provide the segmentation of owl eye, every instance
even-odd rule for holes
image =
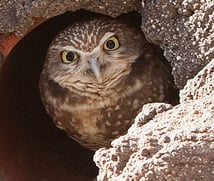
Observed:
[[[112,37],[105,41],[104,45],[104,49],[107,50],[114,50],[118,49],[120,45],[119,42],[118,38],[114,36],[112,36]]]
[[[68,64],[76,60],[77,60],[78,57],[76,53],[71,51],[62,51],[61,55],[62,61],[63,63]]]

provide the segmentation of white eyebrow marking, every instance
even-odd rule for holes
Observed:
[[[71,45],[63,46],[57,45],[52,47],[52,48],[57,49],[60,51],[73,51],[77,53],[82,55],[86,55],[97,52],[107,39],[114,35],[114,33],[112,32],[109,32],[105,33],[103,37],[101,39],[98,45],[91,51],[84,51],[80,49],[78,49],[75,47]]]

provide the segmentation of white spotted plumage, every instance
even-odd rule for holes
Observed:
[[[145,39],[140,29],[114,19],[102,18],[75,23],[59,33],[50,45],[40,78],[40,91],[42,100],[48,113],[60,129],[64,129],[68,134],[71,137],[82,145],[90,149],[95,150],[104,146],[108,146],[113,139],[127,132],[135,117],[138,112],[145,103],[153,101],[168,101],[166,96],[170,89],[171,83],[173,83],[169,68],[164,65],[153,52],[153,49]],[[77,59],[68,64],[62,63],[61,51],[73,52],[77,55]],[[114,49],[106,50],[104,44],[112,37],[118,41],[113,44],[119,46]]]

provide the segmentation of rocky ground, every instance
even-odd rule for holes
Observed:
[[[137,0],[105,1],[105,0],[86,1],[80,0],[70,2],[66,0],[61,1],[43,0],[28,1],[22,0],[1,0],[0,5],[0,63],[4,61],[19,40],[25,36],[30,30],[34,29],[40,24],[52,17],[63,13],[67,11],[74,11],[83,9],[115,17],[122,13],[126,13],[134,10],[140,12],[142,16],[142,23],[141,27],[147,39],[151,42],[161,47],[164,51],[165,56],[172,66],[172,72],[177,87],[181,89],[180,94],[180,103],[174,107],[170,105],[162,103],[154,103],[146,105],[142,108],[142,112],[138,115],[135,122],[126,135],[112,142],[112,147],[108,149],[102,148],[95,153],[94,160],[99,169],[98,180],[210,180],[214,180],[214,0],[164,0],[156,1],[150,0],[141,2]],[[4,84],[1,83],[1,90],[5,89],[2,85],[9,85],[6,75],[10,75],[12,71],[8,65],[7,70],[3,66],[1,79]],[[84,181],[84,177],[81,171],[76,171],[76,163],[74,160],[70,170],[75,171],[75,179],[81,178]],[[5,163],[0,170],[0,177],[10,180],[3,167],[10,168],[9,162]],[[1,116],[5,107],[6,101],[1,101],[0,110]],[[11,94],[5,94],[2,99],[6,100],[7,96],[11,98]],[[0,140],[4,140],[6,134],[0,134]],[[13,151],[8,149],[7,155]],[[89,178],[86,173],[85,181]],[[6,89],[1,93],[8,93]],[[80,168],[85,164],[81,162]],[[0,130],[4,130],[3,125]],[[80,149],[75,146],[75,150]],[[89,164],[89,168],[94,167]],[[67,171],[61,171],[62,174]],[[34,167],[28,166],[29,169]],[[44,154],[41,158],[45,158]],[[8,146],[5,142],[5,147]]]

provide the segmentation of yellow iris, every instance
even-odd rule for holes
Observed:
[[[61,55],[62,61],[63,63],[68,64],[76,60],[77,60],[78,57],[76,53],[71,51],[62,51]]]
[[[105,51],[106,50],[110,51],[118,49],[120,45],[118,38],[114,36],[111,37],[107,40],[105,42],[103,47]]]

